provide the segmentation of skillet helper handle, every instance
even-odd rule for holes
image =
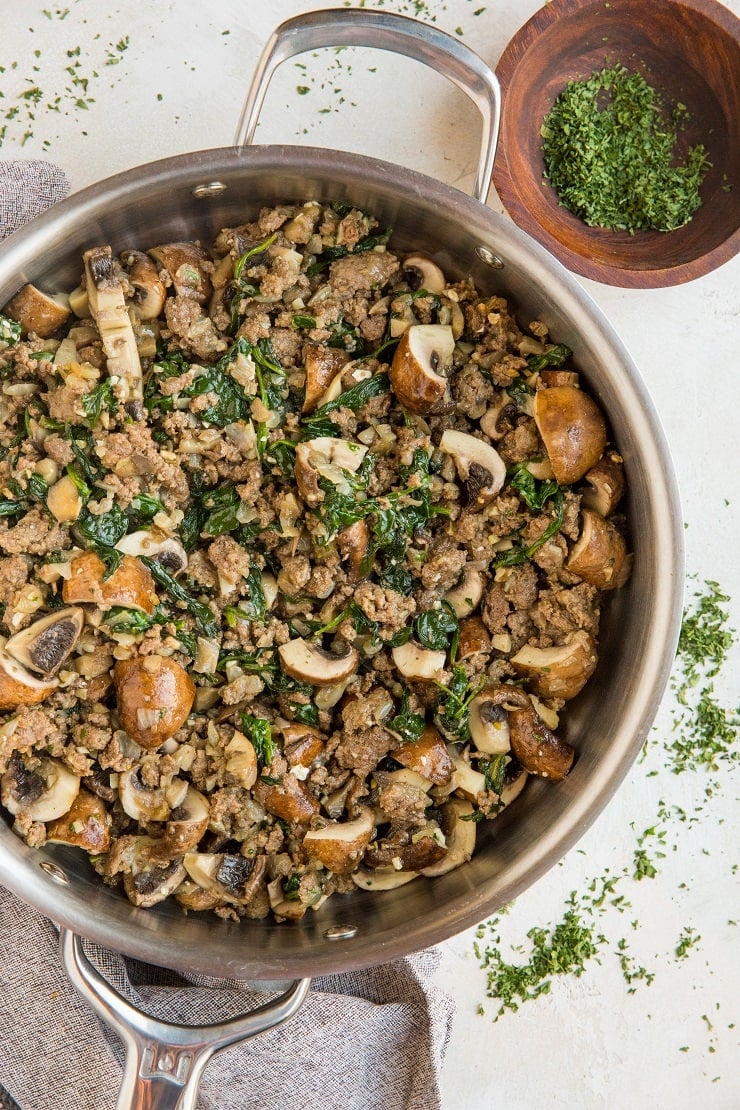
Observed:
[[[293,56],[325,47],[356,46],[386,50],[420,61],[445,77],[459,88],[476,104],[483,118],[481,150],[473,192],[474,197],[485,204],[489,191],[500,126],[501,106],[500,85],[494,72],[477,54],[459,40],[436,28],[411,18],[379,11],[328,9],[305,13],[284,22],[274,31],[264,48],[253,77],[237,128],[235,146],[251,145],[267,88],[274,73],[280,64]]]
[[[60,947],[62,960],[71,983],[104,1022],[112,1028],[125,1043],[126,1061],[116,1110],[194,1110],[201,1076],[207,1063],[215,1052],[255,1036],[292,1018],[302,1005],[310,985],[310,979],[297,980],[279,997],[252,1011],[226,1022],[201,1026],[186,1026],[158,1021],[137,1009],[105,980],[85,956],[80,937],[66,929],[60,929]]]

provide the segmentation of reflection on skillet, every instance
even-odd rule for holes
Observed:
[[[60,841],[86,852],[102,879],[145,908],[172,896],[182,907],[228,917],[297,919],[338,891],[393,889],[420,876],[440,876],[471,859],[479,822],[490,820],[520,794],[529,774],[561,781],[577,754],[557,733],[561,711],[596,669],[601,593],[625,584],[630,564],[619,505],[624,489],[621,458],[609,444],[606,420],[571,366],[571,353],[534,320],[522,332],[503,297],[480,294],[468,280],[451,283],[430,256],[394,254],[389,232],[359,210],[308,203],[264,209],[256,222],[222,231],[211,251],[194,242],[136,245],[116,258],[104,244],[85,252],[81,286],[62,297],[24,285],[0,316],[2,399],[0,730],[1,801],[14,829],[31,846]]]

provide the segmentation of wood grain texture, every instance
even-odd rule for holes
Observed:
[[[716,0],[610,0],[553,0],[522,27],[504,51],[496,71],[502,86],[503,107],[501,135],[492,178],[502,203],[513,220],[575,273],[614,286],[641,288],[669,287],[700,277],[731,259],[740,248],[740,21]],[[688,147],[703,142],[712,164],[701,187],[702,206],[687,225],[672,232],[639,231],[634,234],[591,228],[559,204],[555,191],[545,181],[540,126],[566,83],[618,62],[643,75],[671,103],[685,103],[691,117],[679,140],[678,154],[684,155]]]

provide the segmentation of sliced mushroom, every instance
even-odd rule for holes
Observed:
[[[304,367],[306,376],[304,400],[302,410],[306,414],[313,412],[321,401],[327,389],[350,359],[349,353],[344,350],[319,344],[313,344],[305,348]]]
[[[458,646],[457,659],[462,660],[472,655],[483,653],[490,653],[492,646],[491,635],[480,617],[474,616],[460,620],[458,634]]]
[[[514,710],[509,715],[509,725],[512,751],[523,768],[529,773],[555,781],[560,781],[568,774],[574,761],[575,751],[571,746],[551,732],[537,715],[532,707],[525,710]]]
[[[447,873],[471,859],[475,848],[476,838],[476,823],[472,818],[475,810],[468,800],[453,798],[442,807],[442,822],[441,826],[447,846],[447,852],[441,859],[422,870],[422,874],[427,877],[437,877]]]
[[[486,783],[485,776],[480,772],[475,770],[468,761],[463,758],[453,746],[448,746],[448,750],[454,769],[449,785],[457,792],[471,802],[476,803],[478,799],[486,790]]]
[[[119,398],[125,402],[143,400],[143,382],[141,365],[132,324],[125,300],[123,286],[113,261],[111,247],[99,246],[86,251],[83,256],[90,313],[99,330],[110,378],[116,380]]]
[[[343,559],[348,561],[348,582],[357,583],[364,574],[368,572],[364,565],[368,552],[370,536],[370,531],[365,519],[360,519],[337,534],[336,541],[337,547]]]
[[[59,523],[70,523],[78,519],[83,506],[83,500],[76,484],[69,475],[62,475],[49,489],[47,495],[47,506],[50,512]]]
[[[138,557],[145,556],[155,559],[173,576],[183,573],[187,569],[188,559],[187,552],[179,541],[155,529],[150,530],[141,530],[130,533],[116,543],[116,549],[128,555]]]
[[[394,664],[400,673],[405,677],[410,679],[430,681],[436,679],[445,666],[447,655],[445,651],[437,651],[423,647],[413,640],[409,640],[404,644],[393,648],[391,653]]]
[[[135,836],[130,853],[130,869],[124,874],[124,889],[129,899],[134,905],[148,908],[163,901],[172,894],[186,877],[186,872],[181,858],[163,859],[161,853],[161,842],[149,836]]]
[[[467,503],[473,509],[482,508],[496,497],[503,485],[506,477],[506,465],[494,447],[473,435],[453,429],[446,429],[440,439],[439,448],[453,458],[458,475],[463,482]]]
[[[606,518],[614,512],[624,493],[625,483],[621,456],[614,452],[607,452],[585,475],[585,480],[590,487],[583,494],[581,500],[582,508],[590,509]]]
[[[0,710],[15,710],[22,706],[37,705],[46,699],[58,686],[58,679],[51,677],[40,678],[32,674],[14,658],[5,651],[4,647],[0,647]]]
[[[210,812],[210,807],[206,797],[188,784],[183,801],[170,812],[162,841],[163,850],[175,856],[190,851],[196,847],[207,830]]]
[[[255,750],[250,740],[240,732],[235,732],[224,750],[226,761],[224,767],[228,781],[236,783],[246,789],[251,789],[257,779],[259,768]]]
[[[165,270],[173,284],[177,295],[194,298],[201,305],[212,295],[212,283],[209,275],[206,271],[204,264],[208,262],[208,257],[204,250],[195,242],[176,242],[152,248],[148,252],[161,269]]]
[[[309,857],[320,861],[325,868],[338,875],[348,875],[355,869],[363,856],[372,836],[374,825],[372,810],[362,807],[357,817],[351,821],[327,823],[324,827],[309,830],[303,838],[303,846]]]
[[[400,404],[411,412],[422,415],[443,412],[450,406],[449,382],[444,372],[450,369],[455,342],[451,326],[438,324],[420,325],[409,326],[401,337],[393,357],[390,373],[390,380],[393,391]]]
[[[148,787],[141,780],[138,771],[132,770],[120,773],[118,784],[118,795],[121,806],[126,814],[137,822],[145,824],[166,821],[170,816],[171,808],[166,798],[164,789],[160,787]]]
[[[540,380],[549,387],[564,386],[579,387],[579,374],[575,371],[559,369],[544,369],[539,372]]]
[[[486,580],[480,568],[472,564],[467,564],[463,569],[461,580],[445,595],[445,599],[449,602],[459,620],[467,617],[474,612],[482,600],[486,584]]]
[[[147,749],[155,749],[178,730],[188,717],[195,697],[195,686],[187,672],[171,658],[152,654],[118,661],[114,669],[114,682],[116,690],[118,713],[123,728],[138,744]]]
[[[469,709],[469,725],[471,737],[477,751],[487,755],[498,755],[507,753],[510,749],[510,741],[508,715],[499,697],[492,691],[484,690],[471,701]]]
[[[47,824],[47,841],[65,843],[95,854],[106,852],[110,847],[112,819],[102,799],[81,787],[68,812]]]
[[[452,776],[454,768],[445,743],[441,735],[433,725],[428,725],[418,740],[404,744],[390,753],[393,759],[414,771],[423,778],[436,785],[446,784]]]
[[[127,250],[120,255],[121,261],[127,272],[129,284],[132,290],[132,300],[140,320],[154,320],[162,313],[165,301],[166,291],[153,260],[146,254],[137,250]]]
[[[359,652],[349,644],[345,644],[341,654],[328,651],[317,644],[301,638],[296,638],[278,647],[282,669],[292,677],[314,686],[332,686],[340,683],[355,673],[359,664]]]
[[[626,544],[622,535],[612,523],[594,511],[586,509],[581,512],[581,532],[565,564],[567,569],[589,584],[605,591],[616,588],[623,584],[621,573],[627,554]]]
[[[194,882],[205,890],[218,894],[221,900],[235,904],[245,904],[252,899],[263,881],[265,875],[267,860],[265,856],[250,858],[239,855],[219,853],[189,852],[184,856],[184,863],[187,873]]]
[[[290,766],[299,766],[308,768],[323,752],[325,748],[324,738],[319,730],[309,725],[296,722],[282,725],[281,731],[283,738],[283,754]]]
[[[69,564],[69,577],[65,579],[62,592],[63,600],[71,604],[92,604],[104,611],[117,606],[141,610],[150,616],[157,606],[157,597],[154,588],[154,581],[149,570],[139,559],[125,555],[116,569],[108,575],[106,566],[95,552],[89,551],[76,556]]]
[[[317,800],[304,784],[291,773],[287,773],[276,783],[268,782],[263,778],[258,779],[253,788],[253,796],[269,813],[291,823],[308,825],[319,810],[319,805]]]
[[[367,848],[363,862],[373,869],[391,866],[403,872],[419,872],[443,859],[447,852],[445,840],[439,825],[435,822],[430,822],[413,833],[408,843],[399,845],[390,840],[386,844],[381,841],[374,843]]]
[[[545,648],[538,648],[527,644],[508,660],[518,673],[526,677],[529,688],[539,697],[569,700],[577,695],[594,672],[598,659],[596,644],[593,638],[582,629],[568,636],[563,644]]]
[[[334,437],[319,437],[296,445],[294,474],[299,491],[304,500],[309,506],[314,507],[323,499],[324,494],[319,485],[319,479],[324,479],[333,483],[341,493],[349,494],[351,490],[344,471],[355,473],[359,468],[367,452],[368,448],[358,443]]]
[[[572,484],[584,476],[600,459],[606,444],[606,425],[601,411],[593,399],[582,390],[571,386],[558,386],[551,388],[537,389],[534,399],[534,418],[543,441],[556,479],[561,484]]]
[[[28,669],[46,676],[55,674],[74,649],[83,627],[84,613],[80,607],[68,607],[52,613],[38,620],[9,639],[4,647],[7,653]]]
[[[445,275],[438,265],[430,258],[422,254],[408,255],[403,264],[403,275],[410,288],[414,291],[421,289],[431,293],[441,294],[446,288]]]
[[[81,779],[58,760],[42,756],[37,766],[32,769],[27,768],[21,758],[13,759],[0,780],[0,801],[13,816],[23,815],[33,821],[42,822],[52,821],[68,813],[79,791]]]
[[[71,312],[68,297],[62,294],[49,296],[30,283],[23,286],[4,308],[4,314],[19,323],[26,333],[33,333],[42,338],[49,338],[69,319]]]
[[[361,889],[369,891],[386,891],[396,889],[419,877],[419,872],[408,872],[385,867],[372,870],[360,868],[352,873],[351,878],[355,885]]]

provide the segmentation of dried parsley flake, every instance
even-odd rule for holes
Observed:
[[[590,226],[633,232],[642,229],[670,231],[687,224],[701,204],[700,188],[709,165],[704,145],[690,147],[683,162],[676,160],[676,148],[679,130],[689,117],[686,107],[679,103],[669,111],[658,91],[640,75],[618,65],[595,72],[588,79],[571,81],[559,95],[541,127],[546,175],[563,205]]]

